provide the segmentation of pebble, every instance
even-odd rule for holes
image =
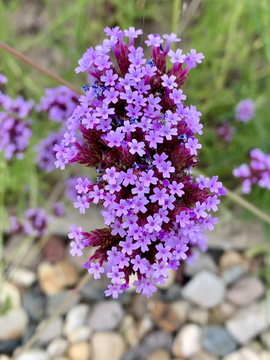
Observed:
[[[154,300],[154,301],[150,303],[149,309],[152,315],[155,322],[159,327],[161,329],[165,331],[172,332],[176,331],[179,327],[181,323],[181,322],[176,311],[169,305],[157,300]]]
[[[103,301],[95,305],[90,315],[89,324],[91,329],[95,331],[103,331],[112,330],[116,328],[120,323],[124,315],[124,311],[122,305],[118,301],[112,300],[107,301]]]
[[[232,266],[241,264],[243,266],[247,269],[248,267],[247,263],[241,254],[235,251],[228,251],[223,254],[220,259],[219,264],[220,269],[223,270]]]
[[[21,345],[21,339],[12,339],[10,340],[0,341],[0,354],[7,354],[11,355],[14,351],[15,349]],[[1,360],[1,356],[0,355],[0,360]]]
[[[138,323],[137,330],[137,336],[138,340],[140,340],[148,333],[154,328],[154,324],[153,321],[150,316],[146,316]]]
[[[37,349],[32,349],[26,351],[17,357],[16,360],[49,360],[50,358],[49,354],[44,351],[45,350]]]
[[[187,301],[183,300],[172,302],[170,306],[174,311],[177,315],[178,319],[179,320],[181,325],[184,324],[188,316],[190,305]]]
[[[92,349],[89,343],[87,342],[81,342],[79,343],[73,344],[69,347],[68,352],[68,356],[70,360],[90,360],[92,351]],[[108,345],[104,343],[102,347],[106,347]]]
[[[207,324],[208,323],[209,315],[208,311],[206,309],[196,308],[190,308],[192,309],[188,312],[188,316],[187,319],[191,322],[195,323],[202,326]]]
[[[61,336],[62,335],[63,321],[60,317],[54,319],[42,333],[39,338],[37,342],[40,345],[46,345],[52,341],[54,339]],[[42,321],[44,322],[41,322],[37,329],[38,332],[46,323],[46,321]]]
[[[244,278],[246,279],[242,279],[233,285],[232,288],[228,290],[227,295],[227,299],[234,304],[238,306],[246,306],[248,305],[257,299],[263,296],[264,292],[264,286],[261,280],[257,278]]]
[[[104,299],[104,292],[106,289],[109,283],[107,280],[100,279],[97,281],[94,279],[92,279],[86,283],[83,287],[80,293],[85,300],[90,301],[96,301],[96,302],[100,301]]]
[[[246,268],[239,264],[237,264],[227,268],[223,271],[221,276],[224,281],[227,284],[225,285],[230,285],[241,278],[247,273]]]
[[[220,304],[223,300],[225,296],[225,286],[222,280],[214,274],[208,271],[203,271],[194,276],[185,286],[182,291],[183,297],[191,301],[195,304],[201,307],[206,308],[211,308],[216,306]]]
[[[29,292],[24,295],[24,296],[22,300],[23,305],[27,312],[31,320],[36,321],[38,321],[37,322],[43,318],[45,314],[46,304],[46,298],[42,293],[38,292]]]
[[[53,315],[67,298],[69,295],[69,291],[65,290],[53,295],[48,295],[47,298],[46,314],[49,316]],[[60,315],[66,315],[72,308],[78,304],[81,298],[82,297],[78,294],[73,294],[72,298],[67,305],[61,312]]]
[[[49,345],[48,344],[47,351],[51,358],[59,357],[65,354],[68,347],[68,341],[62,338],[55,338]]]
[[[42,249],[42,253],[45,259],[49,261],[50,262],[57,262],[63,260],[65,253],[65,249],[64,244],[62,238],[56,235],[52,235],[48,240]]]
[[[146,357],[152,353],[154,351],[158,349],[162,349],[170,353],[172,348],[173,338],[171,334],[167,332],[161,331],[154,331],[146,336],[142,344],[136,350],[136,355],[138,355],[138,357]]]
[[[71,344],[79,342],[89,341],[90,338],[92,333],[91,328],[90,330],[89,326],[84,326],[76,328],[74,330],[70,331],[67,335],[68,339]]]
[[[210,254],[200,252],[198,257],[193,261],[192,265],[189,265],[186,261],[184,264],[184,272],[187,276],[191,277],[200,272],[204,270],[207,270],[211,272],[216,274],[218,270],[217,264],[215,262]]]
[[[78,279],[78,273],[75,267],[71,264],[66,261],[61,261],[54,264],[47,263],[45,262],[41,263],[38,267],[38,275],[41,288],[45,294],[50,295],[56,294],[62,290],[66,287],[72,286],[76,284]]]
[[[27,314],[25,310],[21,308],[12,308],[6,313],[2,315],[0,315],[0,340],[12,340],[21,338],[21,337],[25,330],[27,326],[28,322],[28,318]]]
[[[209,353],[204,351],[200,351],[200,352],[195,355],[195,356],[190,359],[192,360],[217,360],[219,359],[215,356]]]
[[[172,284],[172,286],[168,289],[166,291],[162,291],[161,293],[161,297],[162,301],[167,302],[172,302],[181,299],[182,295],[181,294],[181,286],[178,284]]]
[[[267,350],[270,350],[270,330],[263,332],[260,336],[261,341]]]
[[[9,356],[5,355],[0,355],[0,360],[11,360],[11,358]]]
[[[204,327],[202,330],[202,345],[205,350],[214,355],[219,357],[224,356],[236,350],[236,344],[229,334],[228,333],[223,327],[215,326],[207,326],[209,327]]]
[[[201,345],[202,335],[201,329],[198,325],[194,324],[188,324],[183,326],[183,328],[179,331],[174,340],[172,350],[173,355],[180,357],[188,358],[193,356],[197,354],[201,349]]]
[[[37,278],[36,273],[28,269],[24,268],[18,268],[14,269],[11,269],[10,272],[10,277],[13,282],[24,287],[29,287],[34,284]]]
[[[249,341],[254,338],[266,329],[270,324],[269,310],[270,306],[270,297],[268,299],[251,305],[239,311],[231,318],[226,322],[226,327],[232,337],[240,344],[245,344]]]
[[[170,354],[166,351],[162,349],[158,349],[156,350],[148,356],[147,360],[170,360]]]
[[[72,331],[77,328],[78,328],[88,324],[87,323],[90,311],[90,306],[86,304],[79,304],[70,310],[67,314],[63,330],[65,335],[67,335]]]
[[[92,338],[92,343],[93,351],[92,360],[120,360],[125,352],[125,344],[120,334],[113,332],[100,332],[94,334]],[[73,360],[78,360],[77,358]]]
[[[20,292],[17,286],[11,283],[7,282],[3,282],[1,285],[0,299],[0,303],[3,304],[4,304],[8,301],[9,308],[20,308],[21,306],[21,297]]]
[[[263,347],[262,344],[255,340],[254,340],[250,342],[246,345],[245,344],[245,348],[247,348],[256,353],[257,354],[261,353],[263,351]]]
[[[243,348],[239,350],[226,356],[223,360],[260,360],[259,356],[257,354],[250,350],[246,348]]]
[[[270,358],[270,351],[262,351],[259,355],[259,360],[269,360]],[[1,357],[0,359],[1,360]]]

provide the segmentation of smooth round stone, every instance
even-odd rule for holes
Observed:
[[[49,360],[50,358],[50,357],[44,350],[36,349],[32,349],[26,351],[22,354],[17,357],[16,360]]]
[[[181,294],[181,286],[178,284],[172,284],[169,288],[164,291],[161,292],[161,300],[165,302],[172,302],[181,299],[182,295]]]
[[[65,354],[68,347],[68,341],[62,338],[56,338],[48,345],[47,350],[48,354],[53,358],[61,356]]]
[[[197,308],[193,308],[189,311],[188,315],[188,319],[190,322],[197,323],[197,324],[202,326],[207,324],[208,323],[209,315],[208,311],[205,309]]]
[[[170,360],[170,354],[164,350],[162,349],[158,349],[156,350],[148,356],[147,360]]]
[[[257,299],[263,296],[264,292],[264,286],[261,280],[257,278],[244,278],[246,279],[242,279],[233,285],[231,289],[227,292],[227,299],[234,304],[238,306],[245,306],[251,303]]]
[[[266,351],[262,351],[259,356],[259,360],[269,360],[270,358],[270,351],[264,350]],[[1,360],[1,357],[0,359]]]
[[[122,305],[118,302],[114,300],[107,301],[103,301],[95,305],[90,315],[89,324],[91,329],[95,331],[99,331],[112,330],[116,328],[120,323],[124,315],[124,311]]]
[[[47,316],[49,316],[53,315],[67,298],[69,296],[69,292],[65,290],[53,295],[51,295],[47,296],[47,303],[46,312]],[[65,315],[74,307],[79,303],[80,299],[81,298],[79,294],[75,294],[72,298],[67,306],[61,311],[60,315]]]
[[[46,298],[42,293],[34,292],[28,292],[30,293],[26,293],[22,300],[24,308],[25,308],[31,320],[36,321],[38,321],[43,318],[45,314],[46,302]]]
[[[170,304],[171,308],[173,309],[176,314],[176,315],[179,320],[181,325],[185,323],[188,316],[188,314],[190,310],[190,305],[187,301],[183,300],[179,300]]]
[[[241,264],[242,265],[246,267],[246,262],[241,254],[235,251],[227,251],[229,252],[225,252],[221,257],[219,263],[220,269],[223,270],[232,266]]]
[[[57,319],[56,317],[42,333],[39,338],[37,342],[42,345],[46,345],[52,341],[54,339],[61,336],[62,334],[63,321],[62,320],[59,316]],[[47,321],[43,321],[39,326],[37,330],[38,331],[43,327],[46,322]]]
[[[100,332],[94,334],[92,338],[93,355],[92,360],[106,360],[104,359],[113,360],[118,360],[122,359],[122,357],[125,351],[125,344],[120,334],[113,332]],[[77,358],[73,360],[78,360]]]
[[[246,348],[243,348],[239,350],[226,356],[223,360],[260,360],[259,356],[252,351]]]
[[[153,352],[158,349],[162,349],[170,353],[172,348],[173,339],[172,334],[169,333],[164,331],[154,331],[146,336],[142,344],[135,350],[134,349],[135,355],[139,358],[144,358],[149,355]]]
[[[0,340],[6,341],[5,340],[17,339],[21,338],[21,337],[27,326],[28,322],[28,317],[24,309],[20,308],[14,308],[16,309],[11,309],[5,314],[0,316]]]
[[[70,360],[89,360],[91,356],[92,350],[90,344],[86,342],[81,342],[79,343],[73,344],[69,347],[68,352],[68,356]],[[108,345],[104,344],[103,344],[104,347]]]
[[[71,344],[79,342],[82,342],[89,341],[90,337],[91,337],[92,331],[89,327],[90,326],[81,326],[83,327],[76,328],[71,331],[67,334],[68,339]]]
[[[213,355],[208,352],[202,351],[201,351],[195,355],[195,356],[190,359],[193,360],[218,360],[218,358],[217,357]]]
[[[187,276],[191,277],[200,272],[204,270],[207,270],[216,274],[218,269],[217,265],[210,254],[198,252],[199,255],[190,266],[186,261],[184,264],[184,271]]]
[[[11,339],[13,340],[0,341],[0,354],[6,354],[11,355],[15,349],[21,345],[21,340],[19,339],[14,339],[16,340]],[[1,360],[1,356],[0,355],[0,360]]]
[[[67,314],[64,327],[64,334],[68,334],[75,329],[83,326],[87,324],[87,321],[89,316],[90,310],[90,306],[85,304],[79,304],[70,310]]]
[[[17,268],[13,270],[11,270],[11,280],[19,285],[23,286],[24,287],[29,287],[34,284],[34,283],[37,279],[36,273],[32,271],[25,268]]]
[[[203,348],[212,354],[213,354],[220,357],[225,356],[230,353],[236,350],[236,344],[234,341],[225,329],[221,327],[217,326],[211,326],[203,328],[202,333],[202,344]]]
[[[196,275],[186,285],[183,289],[182,293],[183,297],[191,301],[195,304],[201,307],[206,308],[211,308],[216,306],[220,304],[224,300],[225,294],[225,286],[223,281],[218,277],[214,274],[208,271],[203,271]]]
[[[10,308],[20,308],[21,306],[21,296],[18,287],[11,283],[5,282],[1,285],[0,299],[0,303],[4,304],[8,301]]]
[[[177,357],[181,357],[188,358],[193,356],[197,354],[201,349],[202,334],[201,329],[198,325],[194,324],[188,324],[183,326],[183,328],[179,331],[174,340],[173,346],[172,349],[172,353]]]
[[[81,291],[81,294],[84,299],[90,301],[96,301],[94,302],[100,301],[104,299],[104,292],[107,288],[109,281],[101,279],[98,281],[94,279],[92,279],[86,283],[83,287]]]
[[[246,268],[241,265],[235,264],[237,265],[234,265],[225,269],[222,273],[222,278],[227,285],[231,285],[232,284],[236,281],[240,279],[242,277],[247,273]]]
[[[11,358],[9,356],[5,355],[0,355],[0,360],[11,360]]]

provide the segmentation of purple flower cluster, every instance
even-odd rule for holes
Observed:
[[[253,149],[250,153],[251,161],[249,167],[247,164],[243,164],[237,168],[233,170],[233,176],[240,178],[243,182],[243,186],[242,190],[244,194],[250,193],[252,184],[257,184],[261,187],[270,190],[270,154],[265,154],[259,149]]]
[[[23,119],[29,116],[34,104],[33,100],[25,101],[22,96],[18,96],[16,99],[12,99],[7,95],[0,91],[0,151],[5,152],[5,157],[8,161],[15,155],[18,159],[22,159],[29,142],[29,139],[32,134],[29,121],[24,121]],[[7,81],[6,77],[0,74],[0,86],[6,83]]]
[[[247,99],[240,101],[237,105],[235,109],[235,117],[237,121],[241,121],[245,123],[249,122],[255,115],[255,105],[252,99]]]
[[[61,129],[57,132],[50,132],[48,136],[44,139],[43,139],[36,145],[34,149],[38,153],[35,159],[36,164],[37,164],[40,169],[43,170],[48,173],[53,171],[55,168],[54,164],[55,160],[56,151],[54,150],[54,146],[59,143],[60,143],[63,137],[64,131],[65,130]]]
[[[44,210],[45,209],[39,208],[29,208],[31,209],[27,209],[24,213],[24,219],[25,220],[21,221],[15,216],[10,216],[11,232],[14,233],[23,232],[28,235],[31,235],[37,238],[42,236],[47,232],[48,224],[49,219]]]
[[[66,120],[73,112],[78,103],[78,95],[71,90],[65,86],[59,86],[54,88],[49,88],[45,90],[45,96],[41,98],[41,101],[37,104],[36,109],[39,112],[47,112],[51,120],[61,123],[66,121]]]
[[[191,169],[199,162],[196,157],[201,146],[195,134],[202,134],[201,113],[193,106],[184,106],[183,102],[186,98],[181,88],[187,78],[188,72],[205,57],[193,49],[185,56],[180,49],[175,52],[170,49],[171,43],[180,41],[175,34],[161,36],[149,35],[145,43],[152,48],[152,56],[150,60],[145,59],[143,49],[134,47],[134,40],[143,32],[132,27],[122,31],[117,27],[113,29],[105,28],[107,37],[100,46],[88,49],[80,60],[76,72],[87,72],[96,79],[85,95],[80,97],[80,104],[68,120],[67,125],[69,131],[60,144],[55,146],[57,153],[56,168],[65,169],[66,164],[75,162],[96,169],[98,181],[94,184],[86,177],[77,179],[76,189],[78,194],[74,205],[83,215],[88,211],[91,202],[103,205],[101,212],[107,227],[89,232],[84,232],[81,227],[70,226],[71,254],[81,256],[84,248],[90,246],[96,247],[96,253],[83,265],[97,280],[105,271],[111,282],[104,294],[117,298],[129,285],[129,276],[136,273],[137,279],[134,283],[137,291],[149,297],[156,291],[156,283],[163,283],[168,276],[168,269],[177,269],[181,260],[186,260],[191,246],[205,247],[205,238],[203,233],[206,229],[213,230],[218,219],[207,212],[212,210],[216,213],[220,201],[218,197],[226,192],[216,175],[209,179],[201,175],[197,179],[193,178]],[[80,145],[76,140],[77,130],[84,135],[84,144]],[[167,68],[167,56],[172,64],[171,68]],[[114,55],[117,65],[111,55],[111,50]],[[128,45],[124,40],[125,36],[128,40]]]
[[[235,128],[231,126],[230,125],[230,121],[226,119],[227,120],[224,120],[222,125],[219,127],[218,127],[217,131],[218,135],[222,138],[228,143],[232,141],[232,137],[235,132]]]

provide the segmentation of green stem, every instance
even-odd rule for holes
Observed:
[[[8,52],[29,66],[33,68],[47,76],[59,83],[69,88],[75,92],[80,95],[84,93],[76,87],[74,86],[70,83],[59,76],[48,70],[38,65],[27,57],[11,47],[4,43],[0,41],[0,48],[1,48],[7,52]]]
[[[178,32],[178,28],[180,16],[181,10],[181,0],[174,0],[172,12],[172,21],[171,32],[177,34]],[[174,50],[175,50],[174,47],[176,46],[174,42],[171,44],[171,48]]]

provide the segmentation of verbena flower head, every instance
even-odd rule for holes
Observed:
[[[5,153],[5,157],[8,161],[15,156],[19,159],[22,159],[25,151],[29,143],[29,139],[32,134],[30,121],[23,120],[28,117],[33,107],[34,103],[32,100],[27,101],[26,102],[22,96],[18,96],[16,99],[12,99],[7,95],[0,90],[0,151],[3,151]],[[0,74],[0,86],[6,83],[7,81],[6,77]]]
[[[229,143],[232,141],[232,137],[235,132],[235,128],[231,126],[230,125],[230,121],[226,119],[227,120],[224,120],[222,125],[218,127],[217,132],[219,136],[225,140],[225,142]]]
[[[246,99],[241,101],[237,104],[237,105],[235,109],[236,114],[235,115],[237,121],[241,121],[245,123],[249,122],[255,115],[255,105],[252,99]]]
[[[53,88],[49,88],[45,90],[45,96],[41,98],[40,102],[36,106],[36,110],[39,112],[47,112],[51,120],[58,122],[64,122],[73,112],[78,103],[78,95],[70,89],[65,86],[60,86]]]
[[[143,31],[132,28],[123,32],[117,27],[113,29],[106,28],[105,32],[108,37],[100,46],[88,49],[80,60],[75,72],[88,72],[96,81],[80,99],[80,104],[67,122],[71,139],[69,143],[63,139],[56,155],[56,168],[65,169],[66,164],[75,162],[97,170],[97,183],[91,183],[87,177],[77,179],[76,189],[78,193],[74,206],[86,217],[92,202],[104,206],[101,211],[106,227],[89,232],[74,225],[70,226],[71,254],[81,256],[84,248],[90,246],[96,247],[96,252],[83,266],[98,279],[104,271],[112,282],[105,292],[106,296],[112,295],[115,299],[129,284],[130,275],[136,273],[137,279],[134,283],[137,291],[149,297],[156,291],[156,283],[163,283],[168,276],[168,269],[177,269],[181,261],[187,258],[190,247],[197,246],[205,249],[205,239],[203,232],[207,229],[212,230],[218,219],[210,214],[211,209],[215,212],[220,201],[218,197],[226,192],[216,175],[211,179],[200,176],[194,180],[191,169],[198,163],[197,155],[201,147],[196,136],[202,134],[201,113],[193,106],[184,106],[183,102],[186,98],[181,88],[187,78],[189,71],[205,57],[192,49],[188,55],[183,55],[181,49],[174,52],[170,49],[171,41],[180,41],[175,34],[160,36],[155,34],[149,35],[145,43],[152,48],[152,59],[145,59],[142,47],[134,47],[134,41]],[[82,133],[85,143],[81,146],[76,140],[77,132]],[[166,62],[168,56],[172,66],[167,69]],[[127,37],[128,43],[123,40]]]
[[[263,188],[270,190],[270,154],[265,154],[259,149],[254,149],[250,151],[251,160],[250,165],[244,164],[233,170],[233,175],[239,178],[243,181],[243,185],[242,190],[244,194],[250,193],[252,184],[256,184]]]
[[[41,237],[46,233],[48,229],[49,218],[45,213],[44,209],[40,208],[28,208],[24,213],[24,218],[21,222],[16,216],[11,216],[10,218],[11,232],[14,233],[23,232],[28,235],[31,235],[37,238]]]

